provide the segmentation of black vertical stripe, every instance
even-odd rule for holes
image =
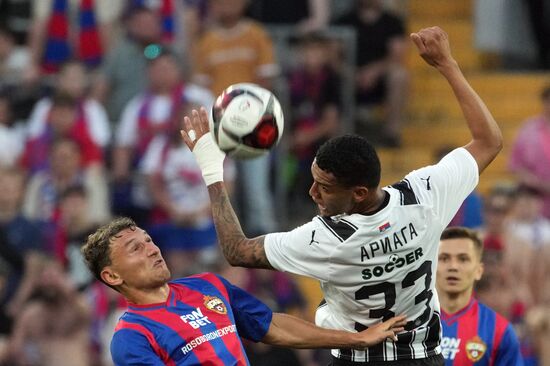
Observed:
[[[403,205],[407,205],[418,204],[419,202],[414,192],[411,187],[409,182],[406,179],[392,185],[392,187],[400,191],[402,200],[401,203]]]
[[[428,333],[425,342],[426,349],[428,357],[435,355],[435,348],[439,345],[440,341],[440,335],[441,329],[440,318],[438,313],[434,313],[434,314],[428,324]]]
[[[413,339],[414,331],[409,331],[409,332],[398,334],[398,340],[399,341],[395,342],[396,348],[396,354],[397,352],[396,360],[407,360],[412,359],[412,351],[410,345]]]
[[[371,361],[378,360],[376,361],[385,360],[385,356],[384,352],[385,348],[385,343],[383,342],[367,348],[367,349],[368,360]]]
[[[339,358],[344,360],[351,361],[352,361],[352,350],[348,348],[344,349],[340,349],[339,352]]]

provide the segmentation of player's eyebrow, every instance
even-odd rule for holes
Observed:
[[[135,238],[131,237],[133,238],[131,238],[124,243],[123,245],[126,249],[134,240],[135,242]]]

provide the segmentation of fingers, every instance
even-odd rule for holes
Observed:
[[[391,318],[383,322],[384,326],[388,328],[385,329],[390,329],[403,326],[407,323],[406,319],[406,315],[400,315]]]
[[[206,133],[209,131],[209,123],[208,114],[207,110],[203,107],[201,107],[199,111],[201,123],[202,130],[205,134]]]
[[[191,120],[192,122],[192,126],[193,130],[195,130],[199,137],[202,136],[203,132],[201,120],[199,113],[197,110],[193,109],[192,112]]]
[[[202,106],[198,111],[194,108],[191,112],[191,116],[185,116],[183,120],[183,128],[180,133],[184,141],[191,150],[194,146],[195,142],[201,137],[209,131],[208,120],[208,115],[206,109]]]
[[[387,331],[383,333],[384,339],[386,339],[396,341],[398,340],[397,334],[395,332],[391,331]]]
[[[188,147],[192,150],[196,141],[196,134],[192,127],[192,125],[191,121],[189,117],[185,116],[184,118],[183,125],[184,129],[181,130],[180,133],[184,141]],[[192,131],[194,136],[189,136],[189,135]],[[190,131],[189,133],[187,132]]]
[[[410,36],[411,39],[421,54],[426,52],[426,47],[421,37],[418,33],[411,33]]]

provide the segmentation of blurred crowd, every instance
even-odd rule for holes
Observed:
[[[379,147],[399,148],[409,77],[405,62],[408,39],[399,1],[353,0],[333,2],[326,0],[0,0],[0,365],[111,365],[108,346],[116,320],[126,305],[119,295],[92,279],[81,258],[80,248],[88,234],[114,216],[127,215],[148,231],[161,249],[174,277],[211,270],[223,273],[226,278],[258,296],[275,310],[291,312],[312,320],[307,300],[294,280],[282,273],[228,268],[220,258],[206,190],[199,168],[178,133],[182,116],[198,106],[210,107],[221,90],[236,82],[254,82],[275,91],[285,108],[285,137],[278,150],[256,160],[226,162],[225,177],[247,234],[256,235],[294,226],[315,212],[309,201],[310,167],[316,148],[330,137],[345,132],[368,133]],[[481,229],[486,244],[486,274],[479,284],[478,297],[517,324],[526,358],[548,357],[542,334],[550,327],[550,289],[545,280],[550,267],[550,88],[542,93],[544,112],[526,123],[516,143],[509,167],[518,175],[518,184],[497,187],[485,198],[473,192],[452,223]],[[248,352],[253,365],[322,365],[327,353],[279,349],[250,344]]]

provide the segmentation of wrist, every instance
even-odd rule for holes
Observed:
[[[460,72],[460,69],[456,60],[452,59],[450,59],[436,66],[436,67],[439,72],[444,75],[447,76],[457,72],[457,71]]]
[[[205,182],[207,186],[219,182],[223,181],[223,163],[225,155],[215,144],[210,133],[208,133],[199,138],[193,149],[193,153],[200,168]]]

